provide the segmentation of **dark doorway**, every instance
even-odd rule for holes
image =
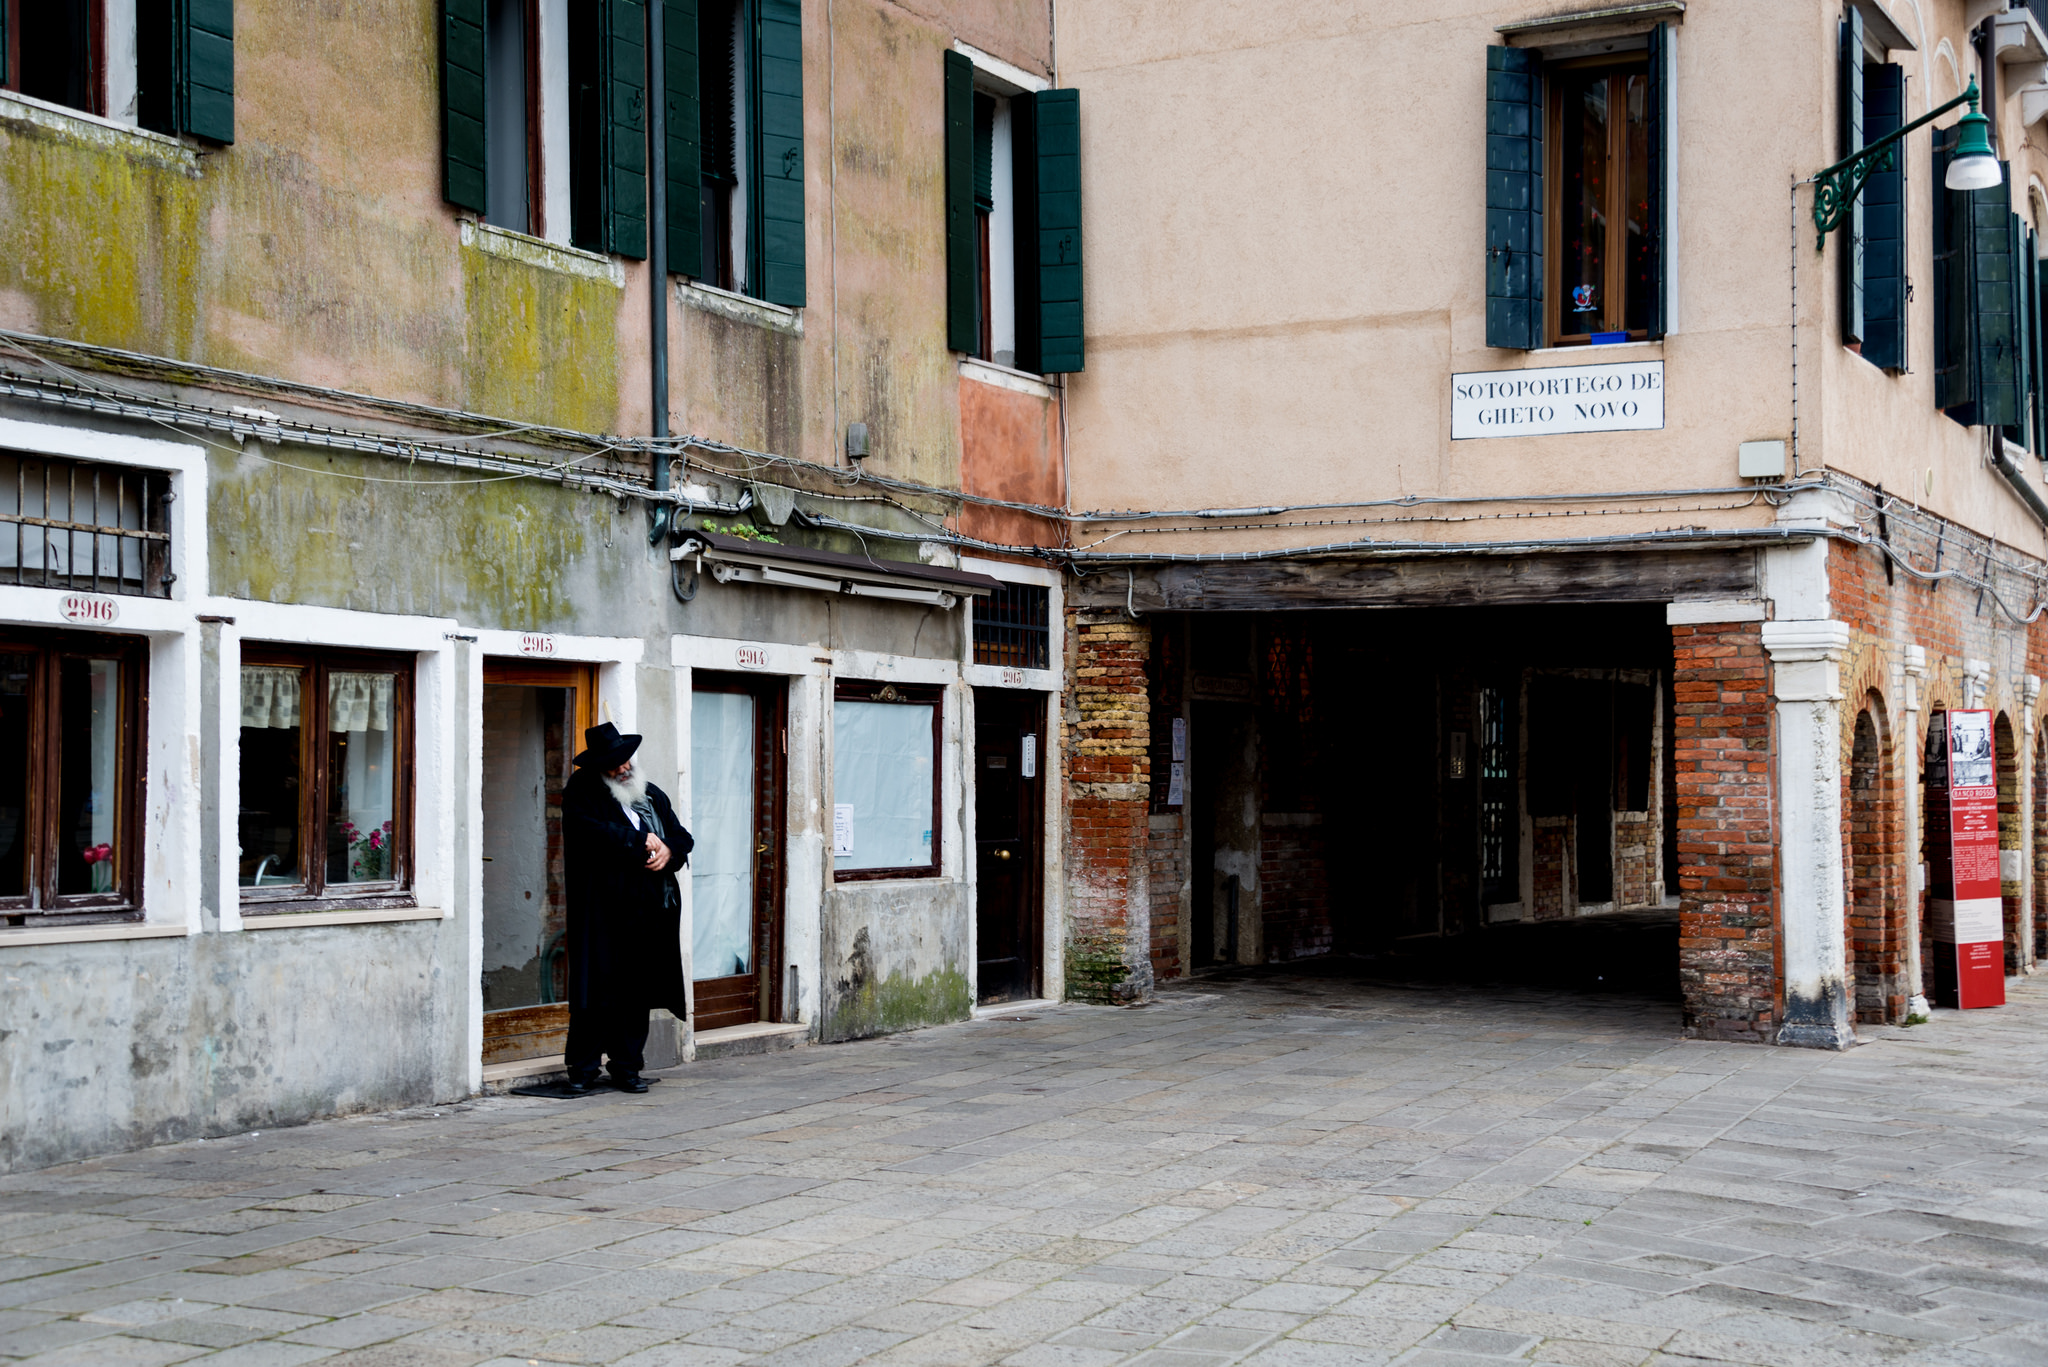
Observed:
[[[781,991],[784,820],[786,781],[786,682],[780,678],[698,672],[693,681],[691,740],[692,919],[691,925],[694,1027],[698,1032],[779,1019]]]
[[[977,688],[975,764],[977,885],[978,997],[983,1004],[1034,998],[1041,993],[1042,820],[1044,797],[1041,761],[1045,701],[1039,693]]]

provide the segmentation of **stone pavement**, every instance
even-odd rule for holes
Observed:
[[[1678,1040],[1672,1005],[1614,997],[1274,978],[1179,986],[1145,1009],[1055,1007],[880,1040],[678,1069],[648,1095],[559,1102],[498,1098],[194,1144],[0,1179],[0,1357],[36,1363],[509,1367],[532,1363],[1070,1365],[1315,1367],[1322,1364],[1983,1363],[2048,1361],[2048,981],[2015,982],[2011,1007],[1884,1031],[1846,1056]]]

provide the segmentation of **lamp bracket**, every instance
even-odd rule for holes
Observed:
[[[1846,158],[1817,172],[1812,178],[1816,186],[1813,215],[1817,232],[1816,251],[1824,249],[1826,236],[1840,227],[1871,174],[1894,167],[1897,148],[1906,136],[1968,101],[1974,110],[1980,97],[1974,76],[1963,93]]]

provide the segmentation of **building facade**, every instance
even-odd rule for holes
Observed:
[[[0,1168],[470,1093],[557,1070],[566,1015],[559,793],[585,727],[626,729],[699,841],[683,890],[690,999],[655,1013],[650,1063],[860,1037],[1044,996],[1129,1003],[1194,970],[1436,946],[1476,956],[1518,929],[1610,913],[1675,926],[1668,978],[1696,1037],[1833,1048],[1955,996],[1966,961],[2002,980],[2048,953],[2048,623],[2048,341],[2042,326],[2048,30],[2009,0],[1436,5],[1011,4],[939,0],[383,0],[339,14],[273,0],[71,1],[0,16]],[[1986,855],[1963,869],[1950,842],[1956,760],[1980,776]],[[1948,188],[1973,81],[1993,142],[1977,188]]]
[[[1061,11],[1061,80],[1080,91],[1090,260],[1089,367],[1069,384],[1073,531],[1070,632],[1079,741],[1070,755],[1070,988],[1087,964],[1111,1000],[1196,968],[1454,940],[1476,957],[1502,927],[1631,909],[1677,922],[1671,980],[1695,1036],[1843,1047],[1861,1022],[1903,1021],[1953,991],[1965,903],[1989,914],[1994,975],[2029,971],[2043,948],[2043,527],[2040,272],[2048,53],[2037,8],[1987,0],[1748,3],[1179,6],[1170,25],[1152,7],[1106,0]],[[1921,783],[1981,708],[1996,763],[1997,898],[1955,890],[1945,791]],[[1990,188],[1947,189],[1962,107],[1905,136],[1895,157],[1857,168],[1858,197],[1822,239],[1817,174],[1956,99],[1975,80],[1996,148]]]
[[[1081,367],[1078,255],[1045,271],[1019,242],[1076,234],[1073,94],[1054,88],[1049,12],[1020,6],[725,0],[391,0],[348,9],[238,0],[170,7],[80,1],[7,11],[0,78],[0,539],[6,769],[0,794],[0,1169],[358,1110],[452,1099],[559,1068],[566,1013],[559,794],[584,729],[605,720],[646,737],[639,761],[697,835],[683,890],[690,1000],[655,1013],[650,1064],[964,1018],[979,1000],[1031,999],[1061,981],[1058,690],[1063,583],[1041,556],[1064,500],[1059,375]]]

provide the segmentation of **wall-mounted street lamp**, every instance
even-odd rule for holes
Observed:
[[[1897,148],[1906,136],[1967,101],[1970,109],[1958,123],[1959,137],[1943,182],[1949,190],[1989,189],[2002,183],[2002,171],[1989,140],[1989,118],[1979,111],[1980,91],[1973,75],[1965,92],[1849,157],[1815,173],[1816,190],[1813,213],[1817,231],[1817,250],[1823,248],[1827,234],[1840,226],[1871,173],[1893,167]]]

